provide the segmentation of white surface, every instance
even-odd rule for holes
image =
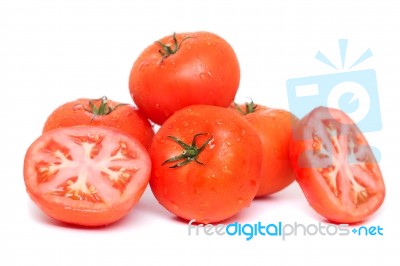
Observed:
[[[2,0],[0,4],[0,85],[2,97],[0,112],[1,131],[0,146],[1,178],[0,265],[249,265],[257,263],[264,265],[291,265],[301,262],[311,265],[394,265],[400,261],[397,242],[400,236],[399,217],[398,122],[400,42],[398,37],[400,5],[398,1],[195,1],[37,1]],[[355,68],[376,69],[383,123],[382,131],[367,134],[370,144],[381,149],[381,166],[386,182],[387,194],[384,206],[364,224],[384,227],[384,236],[354,237],[297,236],[283,241],[279,238],[259,237],[246,241],[243,237],[189,236],[186,224],[165,211],[155,200],[148,189],[137,206],[124,220],[107,228],[83,230],[61,225],[44,216],[29,199],[24,187],[22,169],[25,151],[33,140],[38,137],[47,115],[60,104],[81,97],[97,98],[106,95],[112,99],[131,103],[128,89],[129,71],[136,57],[150,43],[173,32],[207,30],[221,35],[234,47],[240,61],[242,78],[237,100],[243,101],[250,97],[261,104],[288,109],[285,82],[290,78],[333,73],[332,69],[313,58],[319,49],[339,66],[340,62],[337,39],[348,38],[348,60],[353,62],[369,47],[375,55]],[[244,223],[264,222],[269,223],[317,223],[322,220],[307,204],[297,184],[293,184],[290,188],[267,199],[258,200],[234,219]]]

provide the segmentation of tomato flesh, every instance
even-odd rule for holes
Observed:
[[[323,107],[319,107],[304,117],[296,128],[291,145],[291,154],[292,164],[296,173],[296,179],[300,185],[310,204],[316,211],[331,221],[339,223],[355,223],[364,220],[378,209],[383,202],[385,194],[385,187],[379,166],[366,139],[351,119],[340,110]]]
[[[148,182],[150,175],[150,159],[145,149],[139,141],[124,134],[108,128],[83,126],[81,127],[61,128],[50,131],[44,134],[33,143],[26,153],[24,169],[24,176],[28,194],[43,211],[52,217],[65,222],[90,226],[95,226],[109,224],[123,217],[135,204],[143,192]]]

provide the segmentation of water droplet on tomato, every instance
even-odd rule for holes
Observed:
[[[205,224],[209,224],[210,222],[210,220],[208,219],[204,219],[203,222]]]
[[[244,200],[241,198],[238,199],[238,204],[243,204]]]
[[[77,104],[73,106],[73,111],[76,111],[84,109],[83,105],[81,104]]]
[[[172,203],[173,205],[172,206],[174,210],[179,210],[179,208],[180,208],[178,204],[174,203]]]
[[[208,144],[211,150],[212,149],[215,147],[214,141],[214,137]],[[215,176],[214,174],[213,176]]]
[[[166,187],[164,187],[163,192],[164,195],[166,195],[168,191],[168,188]]]
[[[140,64],[139,68],[139,72],[143,72],[148,66],[150,64],[146,63],[141,63],[143,64]]]
[[[254,189],[255,188],[257,187],[257,181],[253,179],[251,180],[250,181],[250,187]]]
[[[212,73],[209,71],[207,72],[201,72],[200,74],[200,78],[203,80],[210,79],[212,77]]]
[[[160,107],[158,103],[155,104],[155,109],[158,109],[156,110],[160,109]]]

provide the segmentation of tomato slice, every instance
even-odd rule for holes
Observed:
[[[338,223],[354,223],[362,221],[376,211],[382,205],[385,195],[385,188],[380,168],[366,139],[351,119],[342,111],[325,107],[319,107],[312,111],[302,119],[295,129],[290,147],[291,159],[296,175],[296,179],[300,185],[310,205],[319,213],[331,221]]]
[[[82,126],[80,127],[60,128],[46,132],[31,145],[26,153],[24,165],[24,178],[28,194],[37,205],[48,215],[63,222],[88,226],[96,226],[105,225],[116,221],[125,216],[128,212],[137,202],[147,186],[150,176],[151,163],[148,153],[139,141],[113,129],[102,127]]]

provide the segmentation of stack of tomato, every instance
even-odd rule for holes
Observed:
[[[383,202],[385,190],[380,169],[365,138],[351,120],[341,111],[322,107],[315,109],[300,120],[287,111],[258,105],[252,102],[240,105],[233,103],[240,82],[240,68],[234,50],[224,39],[208,31],[169,35],[147,47],[136,60],[132,68],[129,80],[130,93],[138,109],[132,105],[115,102],[104,97],[99,99],[81,99],[61,105],[47,119],[42,134],[29,148],[25,156],[24,175],[28,195],[49,216],[68,223],[90,226],[106,225],[124,217],[138,201],[149,182],[155,197],[167,210],[184,219],[205,223],[222,221],[237,214],[241,209],[250,205],[253,199],[280,191],[297,180],[311,206],[330,221],[340,223],[353,223],[361,221],[376,211]],[[161,126],[155,135],[149,120]]]

